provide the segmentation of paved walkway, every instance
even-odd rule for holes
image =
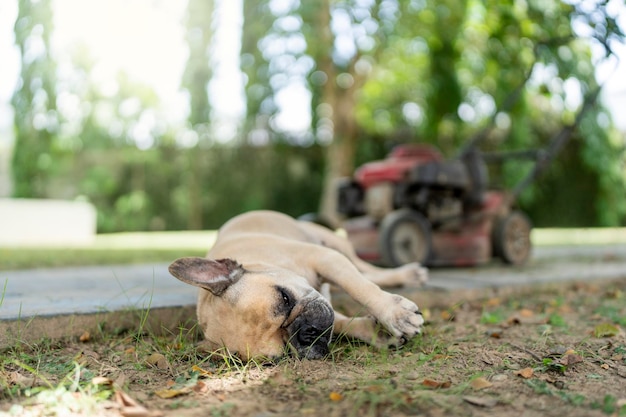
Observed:
[[[26,319],[32,317],[94,313],[120,310],[187,306],[195,304],[196,289],[173,278],[167,270],[168,264],[151,264],[147,265],[128,265],[83,267],[12,271],[0,271],[0,320]],[[536,247],[531,263],[523,268],[514,268],[495,264],[474,268],[452,269],[445,268],[431,269],[427,288],[448,290],[499,287],[577,280],[612,279],[626,277],[626,244],[607,246],[569,247]]]

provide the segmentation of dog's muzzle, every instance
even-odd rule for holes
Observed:
[[[300,313],[286,328],[289,338],[288,342],[296,351],[300,358],[313,359],[320,359],[329,354],[329,345],[332,334],[334,319],[334,313],[332,308],[326,300],[322,298],[316,298],[305,303]]]

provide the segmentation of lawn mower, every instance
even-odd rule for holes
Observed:
[[[487,137],[488,129],[482,131],[469,141],[456,158],[446,160],[435,147],[423,144],[401,145],[392,150],[386,159],[367,163],[358,168],[352,177],[344,180],[339,184],[337,210],[344,218],[342,226],[361,259],[391,267],[417,261],[428,266],[469,266],[487,263],[495,257],[510,265],[523,265],[531,255],[531,221],[523,212],[515,208],[515,202],[520,193],[536,179],[570,138],[586,110],[594,104],[599,93],[599,88],[586,97],[574,123],[562,129],[544,149],[485,153],[479,150],[477,144]],[[526,177],[510,191],[489,189],[487,163],[521,158],[532,160],[535,164]]]
[[[510,193],[488,189],[487,169],[482,154],[477,151],[467,152],[460,158],[445,160],[437,149],[429,145],[415,144],[395,147],[386,159],[367,163],[356,170],[353,177],[342,182],[338,190],[338,212],[346,218],[342,226],[360,257],[368,261],[389,266],[397,266],[412,262],[418,262],[430,266],[454,265],[463,266],[487,263],[495,255],[508,264],[521,265],[529,258],[531,250],[530,232],[531,224],[526,214],[513,208]]]

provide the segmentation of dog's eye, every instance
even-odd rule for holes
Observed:
[[[288,307],[289,306],[291,305],[291,299],[288,293],[285,291],[281,289],[280,291],[283,302],[284,305]]]

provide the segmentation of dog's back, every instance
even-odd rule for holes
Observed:
[[[303,242],[317,243],[315,237],[305,231],[300,225],[298,221],[284,214],[271,211],[252,211],[235,217],[226,223],[220,228],[218,236],[218,243],[220,236],[227,236],[229,240],[234,237],[241,238],[247,235],[270,235]]]

